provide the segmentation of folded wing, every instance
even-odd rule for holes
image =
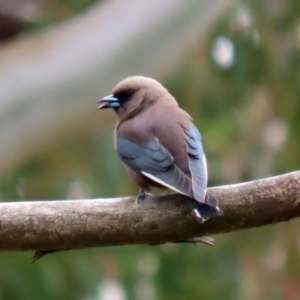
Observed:
[[[211,195],[207,193],[207,167],[206,160],[202,145],[201,139],[201,135],[196,126],[192,123],[187,127],[183,127],[186,151],[188,156],[189,168],[192,175],[192,186],[194,198],[201,203],[205,203],[210,206],[217,207],[219,212],[221,213],[221,211],[218,207],[218,200]]]
[[[145,176],[158,183],[170,189],[193,198],[194,198],[192,186],[192,182],[189,177],[182,172],[174,163],[174,159],[167,149],[162,146],[157,138],[152,139],[151,141],[144,145],[140,145],[133,142],[122,137],[117,137],[117,150],[120,157],[125,164],[134,170],[141,173]]]

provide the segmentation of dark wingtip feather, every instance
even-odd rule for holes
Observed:
[[[205,203],[211,206],[216,206],[214,207],[218,206],[218,201],[215,197],[210,194],[211,193],[206,192],[205,201]]]
[[[223,215],[223,211],[217,206],[219,205],[213,206],[209,205],[205,203],[199,203],[199,202],[195,200],[190,198],[189,201],[190,204],[194,212],[196,221],[201,224],[208,220],[209,219],[216,216],[220,216]],[[213,199],[217,200],[214,198],[213,198]]]
[[[216,207],[218,211],[218,215],[224,215],[224,213],[221,208],[220,210],[219,204],[218,201],[219,203],[218,199],[211,195],[210,193],[206,192],[205,201],[205,203],[209,205],[210,206]]]

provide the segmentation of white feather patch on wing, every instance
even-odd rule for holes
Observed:
[[[172,190],[181,194],[186,195],[186,194],[181,191],[178,190],[172,186],[171,186],[168,184],[164,182],[152,175],[146,172],[142,172],[144,171],[140,172],[145,176],[154,181]]]
[[[205,154],[203,152],[203,162],[205,174],[205,180],[207,186],[208,175],[207,168],[207,162]]]
[[[197,218],[198,217],[199,219],[203,219],[203,217],[202,217],[197,209],[193,209],[194,212]]]
[[[192,180],[193,190],[195,197],[195,199],[201,203],[205,203],[205,199],[207,190],[207,181],[208,177],[207,172],[207,164],[205,155],[203,152],[201,160],[197,160],[197,165],[198,169],[195,169],[195,165],[191,165],[191,161],[189,158],[189,167],[192,173]],[[204,187],[203,188],[199,187],[199,183],[200,184]],[[202,168],[203,172],[199,172]]]

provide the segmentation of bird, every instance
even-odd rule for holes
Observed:
[[[102,98],[98,101],[99,109],[112,108],[116,113],[118,120],[114,131],[115,147],[120,158],[125,165],[130,177],[139,187],[138,202],[146,198],[147,193],[150,193],[153,187],[167,188],[185,196],[193,211],[196,221],[201,224],[212,217],[223,215],[223,211],[219,208],[218,200],[207,191],[207,169],[206,160],[202,144],[202,138],[190,115],[179,106],[176,100],[163,85],[153,78],[142,76],[130,76],[119,82],[113,89],[111,94]]]
[[[131,178],[140,188],[138,196],[138,202],[146,198],[152,187],[167,188],[181,194],[185,195],[194,213],[196,221],[201,224],[209,218],[224,214],[218,204],[218,200],[207,191],[207,171],[206,160],[201,140],[201,136],[190,115],[179,107],[174,97],[156,80],[148,77],[140,76],[132,76],[123,80],[115,86],[112,94],[104,97],[98,101],[98,109],[112,108],[116,112],[118,119],[114,134],[115,138],[115,146],[119,156],[124,163]],[[185,242],[196,243],[201,242],[213,246],[213,238],[204,236],[193,239],[174,242]],[[32,263],[49,253],[57,252],[57,250],[37,250],[32,258]]]

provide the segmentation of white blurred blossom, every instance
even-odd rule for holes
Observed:
[[[218,66],[224,69],[229,69],[234,64],[235,56],[235,50],[234,45],[231,39],[227,37],[218,37],[213,44],[212,53],[213,60],[215,61]]]
[[[100,287],[99,293],[99,297],[97,297],[97,300],[126,300],[127,298],[125,294],[123,286],[116,280],[109,279],[105,279],[102,283]]]

